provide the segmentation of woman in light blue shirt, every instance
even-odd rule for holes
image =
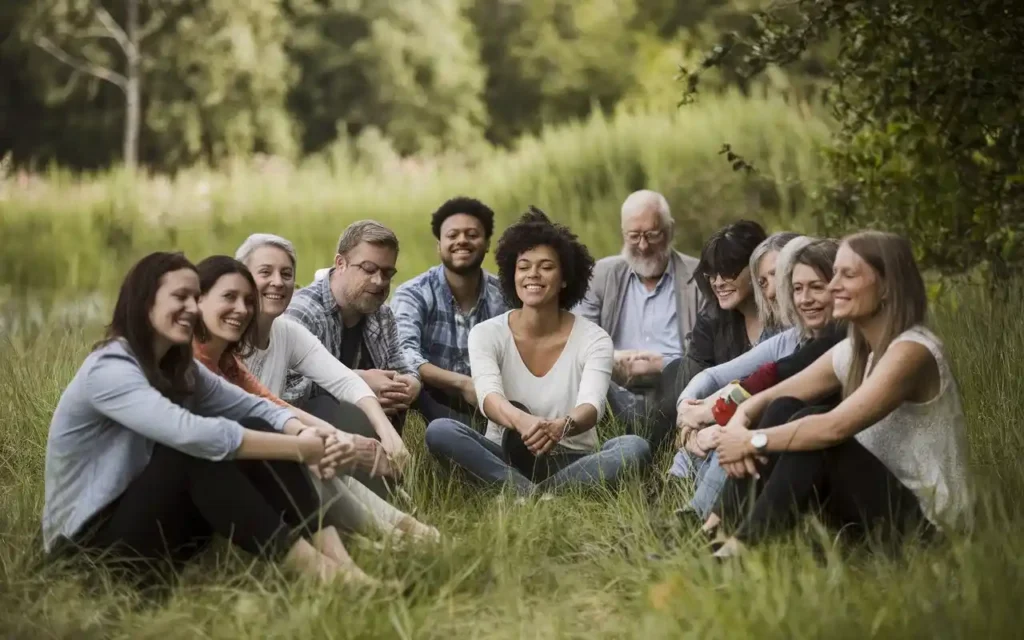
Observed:
[[[134,266],[123,283],[105,339],[92,351],[64,392],[52,417],[46,450],[45,501],[42,524],[46,552],[101,552],[113,565],[150,578],[152,569],[178,568],[205,547],[216,533],[249,552],[283,560],[285,567],[326,581],[349,573],[334,553],[340,540],[335,529],[318,527],[316,494],[303,473],[302,464],[316,464],[329,475],[346,449],[327,434],[302,424],[287,410],[239,389],[194,363],[191,344],[198,313],[199,280],[194,266],[180,253],[153,253]]]

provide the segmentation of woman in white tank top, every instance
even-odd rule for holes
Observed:
[[[965,420],[957,386],[940,340],[923,325],[927,308],[926,289],[907,240],[895,234],[867,231],[844,238],[837,255],[831,288],[835,318],[849,321],[850,336],[800,373],[744,402],[727,425],[716,430],[717,455],[732,478],[722,498],[722,514],[745,515],[732,535],[715,554],[721,557],[736,555],[746,546],[792,528],[799,513],[819,512],[826,522],[852,531],[880,533],[885,540],[895,540],[915,531],[931,532],[971,524],[972,494],[968,475]],[[844,400],[830,412],[811,414],[799,409],[841,389]],[[743,478],[756,478],[757,496],[752,506],[742,506]]]

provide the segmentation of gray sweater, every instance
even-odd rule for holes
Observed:
[[[50,425],[45,462],[45,502],[42,520],[44,547],[48,552],[62,535],[72,540],[88,520],[121,495],[148,464],[155,442],[205,460],[231,459],[242,442],[243,427],[235,421],[248,417],[261,418],[280,431],[292,416],[291,412],[241,390],[202,367],[197,365],[195,389],[185,408],[170,401],[148,382],[137,359],[123,341],[113,341],[90,354],[61,396]]]

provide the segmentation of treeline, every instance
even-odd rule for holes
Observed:
[[[768,3],[757,0],[442,0],[261,0],[5,0],[0,8],[0,34],[8,34],[0,48],[0,154],[11,151],[16,165],[38,167],[52,162],[78,169],[101,169],[128,159],[161,171],[202,164],[215,166],[230,158],[260,152],[295,159],[340,145],[349,151],[384,146],[398,154],[462,152],[487,144],[509,145],[524,133],[536,133],[543,126],[621,107],[675,108],[681,90],[673,78],[680,64],[695,65],[724,34],[753,32],[755,11]],[[737,65],[718,64],[701,83],[705,92],[735,86],[746,92],[765,85],[803,92],[824,74],[824,57],[815,53],[781,73],[746,79]]]

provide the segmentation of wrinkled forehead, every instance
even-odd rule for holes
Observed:
[[[624,217],[622,221],[622,229],[626,232],[637,231],[641,232],[646,231],[659,230],[663,228],[661,216],[654,207],[648,207],[642,210],[633,212]]]

